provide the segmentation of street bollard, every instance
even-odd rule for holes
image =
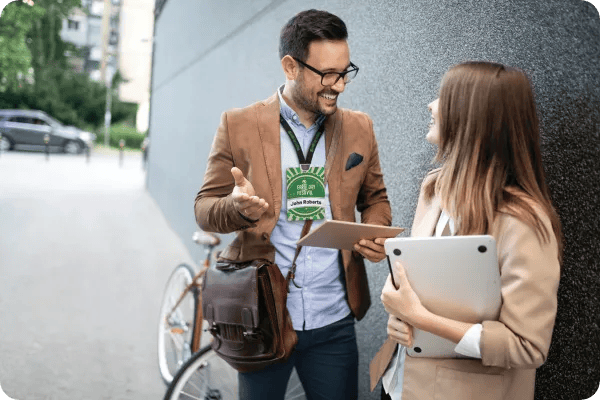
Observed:
[[[49,146],[50,136],[49,134],[45,134],[43,139],[45,146],[46,161],[49,161]]]
[[[123,155],[124,151],[125,141],[124,139],[120,139],[119,142],[120,151],[119,156],[119,164],[121,168],[123,165]]]
[[[142,169],[144,170],[146,169],[147,153],[147,147],[145,142],[143,142],[141,146],[142,154]]]
[[[87,163],[91,162],[90,161],[90,155],[91,151],[90,146],[86,146],[85,152],[86,162]]]
[[[2,135],[0,131],[0,157],[2,153]]]

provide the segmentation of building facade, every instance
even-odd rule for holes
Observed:
[[[148,117],[152,44],[154,17],[154,0],[111,0],[107,55],[106,76],[110,80],[118,70],[124,79],[117,90],[120,101],[138,104],[137,130],[144,133],[148,128]],[[61,34],[62,39],[75,45],[79,51],[70,55],[69,59],[74,71],[89,73],[90,79],[101,81],[102,47],[102,22],[105,4],[103,0],[82,0],[82,7],[74,9],[69,17],[63,20]]]

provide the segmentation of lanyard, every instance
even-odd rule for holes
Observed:
[[[306,171],[309,169],[317,144],[324,132],[324,122],[318,127],[317,131],[314,136],[307,153],[306,158],[304,155],[301,147],[298,141],[296,136],[284,117],[280,113],[280,120],[281,124],[286,132],[290,138],[296,150],[302,171]]]

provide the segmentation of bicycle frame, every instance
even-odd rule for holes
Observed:
[[[201,290],[202,280],[210,265],[212,252],[218,243],[216,244],[207,244],[207,255],[199,272],[194,277],[189,285],[187,285],[172,308],[165,316],[165,321],[168,325],[169,318],[191,290],[196,299],[196,314],[194,324],[194,329],[192,336],[191,350],[193,354],[199,350],[202,333],[202,323],[203,319]],[[177,333],[184,333],[173,331],[178,330],[182,328],[172,328],[172,332]]]

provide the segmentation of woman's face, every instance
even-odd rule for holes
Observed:
[[[429,125],[429,130],[426,136],[426,139],[429,143],[437,145],[439,143],[440,127],[440,117],[438,111],[439,98],[438,98],[432,102],[428,105],[428,109],[431,114],[431,119]]]

